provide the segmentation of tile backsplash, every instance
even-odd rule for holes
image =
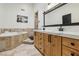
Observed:
[[[22,29],[18,28],[0,28],[0,34],[6,32],[4,31],[15,32],[27,32],[28,36],[33,36],[33,29],[31,28]]]

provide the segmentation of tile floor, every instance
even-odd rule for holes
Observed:
[[[2,52],[0,52],[0,56],[42,56],[39,51],[35,48],[33,44],[32,45],[26,44],[21,44],[21,45],[11,50],[6,51]]]

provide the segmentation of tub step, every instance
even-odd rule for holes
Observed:
[[[29,39],[24,40],[23,43],[26,44],[33,44],[34,42],[34,40],[32,40],[28,38]]]

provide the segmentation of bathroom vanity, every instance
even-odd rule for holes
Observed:
[[[12,49],[20,45],[21,43],[22,45],[22,43],[27,37],[27,32],[5,32],[1,34],[0,35],[0,51],[4,51]]]
[[[58,32],[54,32],[42,30],[35,30],[34,33],[34,44],[35,46],[41,53],[42,54],[46,56],[79,56],[79,34],[70,32],[60,32],[62,31]]]

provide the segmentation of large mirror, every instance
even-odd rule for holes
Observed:
[[[65,16],[67,19],[68,21],[69,18],[66,17],[70,17],[65,15],[69,15],[69,13],[71,18],[70,19],[71,19],[71,23],[74,23],[79,22],[79,3],[68,3],[66,4],[62,6],[58,6],[58,8],[53,8],[55,9],[51,8],[50,10],[46,11],[45,18],[45,25],[52,25],[59,24],[63,24],[63,16]]]

